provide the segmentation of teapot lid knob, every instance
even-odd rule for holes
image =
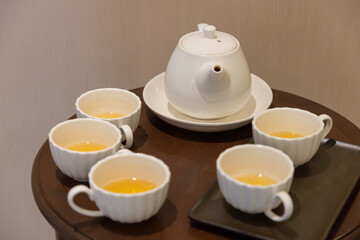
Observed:
[[[179,42],[179,46],[185,50],[193,54],[212,55],[225,54],[234,50],[239,47],[239,43],[237,39],[230,35],[229,34],[217,31],[215,26],[204,23],[197,24],[197,31],[189,33],[185,35],[181,38]]]
[[[197,25],[197,29],[195,30],[200,31],[202,32],[204,27],[208,25],[207,23],[200,23]]]
[[[206,25],[208,26],[204,26],[203,30],[204,34],[204,37],[209,38],[215,38],[216,27],[211,25]]]

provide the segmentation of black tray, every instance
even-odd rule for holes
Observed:
[[[246,214],[230,206],[223,197],[216,181],[189,212],[190,219],[196,222],[232,231],[240,234],[262,239],[315,239],[319,240],[327,237],[337,217],[357,183],[360,176],[360,146],[333,140],[334,139],[324,139],[321,144],[319,149],[315,156],[306,164],[295,169],[295,173],[290,192],[294,205],[294,212],[290,219],[281,223],[276,223],[270,220],[263,214]],[[281,206],[274,211],[282,212]]]

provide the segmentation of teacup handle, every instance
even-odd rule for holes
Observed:
[[[98,211],[94,210],[89,210],[79,207],[74,201],[75,196],[80,193],[84,193],[87,194],[91,201],[94,201],[94,195],[93,191],[86,186],[84,185],[77,185],[70,190],[67,196],[67,199],[70,206],[73,210],[83,215],[93,217],[100,217],[105,215],[99,210]]]
[[[119,125],[120,132],[121,130],[122,137],[121,142],[125,141],[125,145],[123,146],[126,148],[130,148],[132,146],[133,142],[133,133],[129,125],[121,125],[120,127]]]
[[[272,196],[271,202],[271,206],[274,204],[277,199],[280,199],[284,207],[284,212],[282,216],[280,216],[274,213],[271,209],[266,211],[265,210],[265,215],[272,220],[276,222],[281,222],[286,220],[289,219],[293,212],[293,203],[291,198],[287,192],[281,191],[282,192],[278,192]]]
[[[319,118],[325,123],[325,127],[324,127],[322,135],[322,139],[326,137],[330,131],[332,127],[333,123],[332,119],[331,118],[331,117],[326,114],[323,114],[319,115]]]

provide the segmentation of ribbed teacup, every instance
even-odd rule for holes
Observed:
[[[137,223],[148,219],[156,214],[164,203],[167,196],[171,174],[166,164],[158,158],[149,155],[138,153],[132,153],[130,150],[122,149],[117,154],[110,156],[99,162],[91,168],[89,175],[89,180],[90,188],[84,185],[79,185],[72,188],[68,194],[68,203],[75,211],[83,215],[95,217],[105,216],[115,221],[126,223]],[[154,183],[156,187],[148,191],[133,193],[121,193],[109,191],[104,188],[106,184],[115,180],[133,178],[135,177],[148,180]],[[87,210],[77,205],[74,201],[75,196],[80,193],[84,193],[88,195],[91,200],[95,202],[100,210]]]
[[[141,109],[141,101],[139,97],[133,93],[129,91],[124,89],[114,88],[100,88],[98,89],[90,90],[80,95],[75,102],[76,114],[78,118],[91,118],[100,119],[111,123],[120,128],[127,125],[131,128],[132,132],[135,132],[138,126],[140,117]],[[97,117],[98,114],[103,114],[106,113],[120,113],[124,116],[108,118],[104,117]],[[132,143],[131,139],[129,138],[125,144],[127,148],[131,147]]]
[[[108,156],[113,154],[121,148],[125,148],[126,147],[121,145],[121,139],[131,139],[132,142],[133,135],[129,127],[125,129],[124,134],[114,125],[101,120],[87,118],[75,119],[62,122],[53,127],[49,133],[49,143],[52,156],[55,163],[60,170],[66,175],[78,181],[88,181],[88,174],[92,166],[100,160]],[[93,142],[102,144],[106,146],[106,148],[94,151],[79,151],[67,149],[69,146],[80,143],[85,143],[88,142]]]
[[[218,183],[222,194],[227,202],[235,208],[247,213],[252,214],[264,213],[271,220],[279,222],[289,219],[293,211],[293,201],[288,193],[291,187],[294,171],[293,163],[288,156],[279,150],[268,146],[251,144],[245,144],[232,147],[226,150],[220,154],[216,162]],[[271,178],[274,182],[265,185],[245,182],[236,179],[240,176],[250,176],[254,176]],[[276,214],[271,210],[277,207],[281,202],[284,206],[284,211],[281,216]]]
[[[318,149],[322,140],[330,131],[332,127],[332,121],[331,117],[325,114],[317,115],[301,109],[284,107],[279,107],[266,110],[259,113],[255,116],[252,122],[252,131],[255,144],[261,144],[274,147],[288,154],[294,163],[295,167],[302,165],[309,161],[314,156]],[[271,135],[275,132],[290,132],[300,134],[302,135],[300,137],[290,138],[280,137]]]

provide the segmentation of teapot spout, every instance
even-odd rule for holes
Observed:
[[[210,79],[214,81],[219,81],[223,79],[224,77],[224,70],[222,66],[220,65],[214,65],[211,69],[209,73]]]
[[[218,64],[210,65],[208,65],[200,71],[196,78],[197,82],[197,86],[200,94],[204,100],[214,102],[219,101],[223,98],[228,95],[230,87],[230,80],[223,66]]]

